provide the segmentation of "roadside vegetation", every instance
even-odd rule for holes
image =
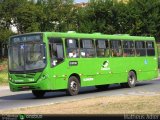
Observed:
[[[8,81],[8,71],[7,60],[5,57],[4,59],[0,59],[0,85],[7,85]]]
[[[83,4],[75,4],[74,0],[37,0],[37,2],[34,0],[0,0],[0,16],[1,14],[0,21],[0,42],[4,42],[7,41],[9,36],[16,33],[11,32],[10,26],[15,26],[17,29],[17,34],[29,32],[52,31],[64,32],[69,31],[74,31],[78,32],[89,33],[100,32],[106,34],[123,34],[138,35],[155,36],[159,41],[160,33],[160,16],[159,18],[160,10],[160,4],[159,0],[126,0],[126,2],[123,0],[89,0],[89,3]]]
[[[87,99],[67,102],[58,103],[54,104],[45,105],[36,107],[32,107],[20,108],[8,110],[0,110],[0,114],[50,114],[54,115],[59,114],[65,115],[64,114],[89,114],[101,114],[105,115],[110,114],[108,115],[115,114],[160,114],[160,104],[159,100],[160,96],[160,93],[156,93],[158,94],[150,95],[146,95],[130,96],[127,95],[123,96],[110,96],[94,98]]]

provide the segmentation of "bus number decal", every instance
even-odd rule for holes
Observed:
[[[93,81],[95,79],[93,78],[84,78],[83,81]]]
[[[69,64],[69,66],[77,66],[78,64],[78,62],[76,61],[70,61]]]

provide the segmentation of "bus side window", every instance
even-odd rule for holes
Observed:
[[[150,41],[146,42],[147,54],[149,56],[155,56],[155,52],[154,43],[155,42]]]
[[[66,48],[67,53],[66,53],[68,58],[78,58],[79,56],[79,51],[78,40],[76,39],[67,39],[65,40]]]
[[[144,41],[136,41],[135,44],[136,52],[136,56],[146,56],[146,52],[145,43]]]
[[[131,56],[135,56],[135,48],[134,50],[135,46],[134,48],[134,42],[132,41],[123,41],[123,56],[126,57]]]
[[[50,57],[51,67],[55,66],[59,64],[64,60],[64,56],[63,47],[62,39],[58,38],[49,38],[49,47]]]
[[[111,55],[114,57],[121,57],[122,55],[122,50],[121,41],[119,40],[112,40],[114,41],[110,41],[111,45]]]
[[[80,54],[81,52],[81,57],[87,58],[90,57],[95,57],[95,51],[94,44],[93,40],[89,39],[81,39],[80,42],[81,47]]]
[[[97,57],[108,57],[109,55],[109,47],[108,40],[96,40],[96,47],[97,53]]]

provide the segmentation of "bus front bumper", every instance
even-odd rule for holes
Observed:
[[[22,84],[24,83],[20,83],[16,84],[18,83],[14,83],[10,81],[9,82],[10,90],[13,92],[18,91],[33,90],[49,90],[50,88],[48,84],[47,85],[47,81],[38,81],[34,83],[26,83]]]

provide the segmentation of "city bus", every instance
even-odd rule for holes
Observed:
[[[127,34],[121,34],[109,35],[98,33],[89,34],[85,33],[77,33],[73,31],[68,32],[44,32],[28,33],[19,35],[11,36],[9,40],[8,59],[9,73],[9,85],[11,91],[16,91],[31,90],[34,96],[38,98],[42,98],[46,92],[61,90],[65,90],[67,94],[72,96],[78,94],[81,87],[90,86],[94,86],[98,89],[107,89],[110,84],[119,84],[123,87],[134,87],[138,81],[148,80],[152,80],[158,77],[158,65],[157,50],[155,41],[155,37],[137,36],[131,36]]]

